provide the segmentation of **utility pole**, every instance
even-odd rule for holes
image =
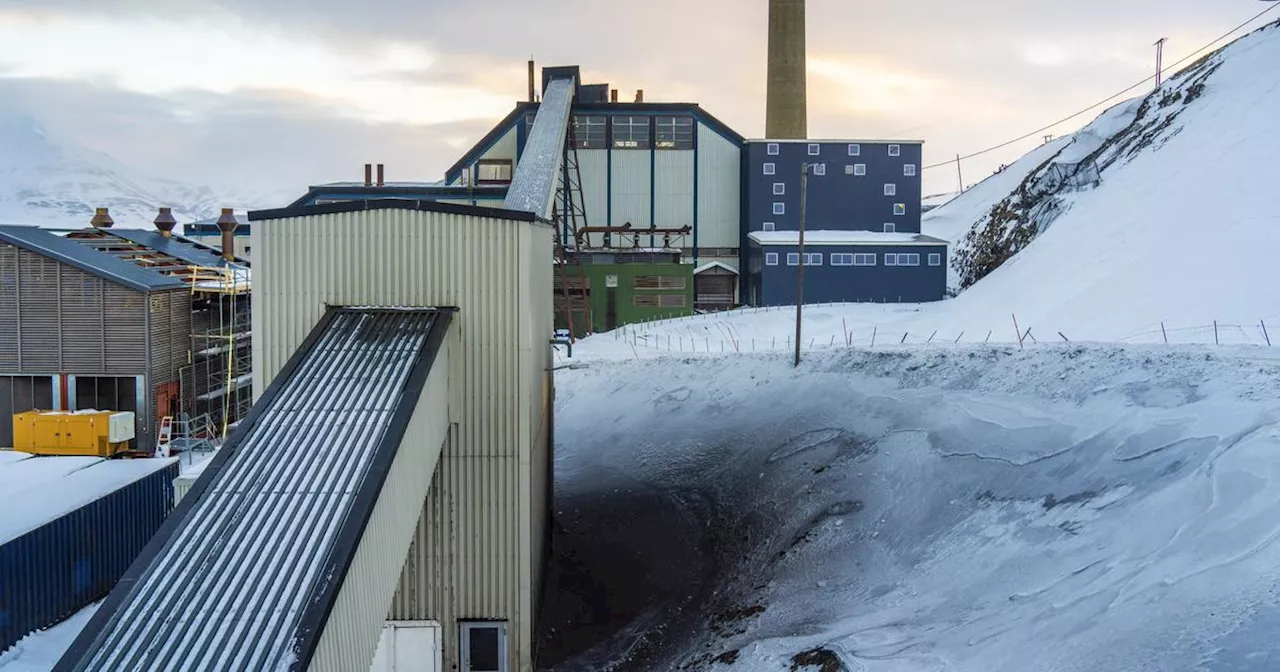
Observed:
[[[1168,38],[1161,37],[1154,45],[1157,51],[1156,58],[1156,89],[1160,88],[1162,84],[1163,70],[1163,47]]]
[[[965,189],[961,166],[961,156],[957,154],[956,160],[958,176],[959,180],[959,193],[963,193]]]
[[[799,230],[798,243],[799,262],[797,274],[797,300],[796,311],[794,367],[798,367],[800,363],[802,334],[801,330],[804,299],[803,284],[805,261],[804,245],[807,210],[807,181],[809,164],[803,163],[800,186]]]

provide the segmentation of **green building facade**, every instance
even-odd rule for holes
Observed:
[[[556,328],[568,328],[565,301],[573,307],[573,332],[575,336],[608,331],[631,323],[691,315],[694,309],[694,292],[693,267],[687,264],[663,262],[645,262],[599,263],[585,261],[580,267],[571,261],[556,277]],[[582,307],[584,276],[586,295],[590,305],[591,329],[585,329],[585,312]]]

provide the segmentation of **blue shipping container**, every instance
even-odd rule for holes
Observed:
[[[127,485],[0,545],[0,652],[4,652],[30,633],[54,625],[106,596],[159,528],[173,508],[173,482],[179,473],[176,460]]]

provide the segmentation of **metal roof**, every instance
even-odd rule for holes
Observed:
[[[444,337],[453,312],[447,309],[330,309],[115,589],[58,664],[55,670],[231,670],[304,669],[311,659]]]
[[[529,222],[542,221],[532,213],[501,208],[445,203],[435,201],[403,199],[373,199],[358,201],[347,201],[317,205],[293,206],[286,208],[249,212],[249,221],[257,221],[381,209],[399,209],[416,210]]]
[[[897,233],[857,230],[814,230],[805,232],[805,245],[812,245],[946,245],[947,241],[934,237],[916,233],[903,232]],[[777,245],[796,246],[799,241],[799,231],[792,231],[751,232],[748,236],[751,241],[761,245]]]
[[[179,236],[165,237],[157,230],[143,229],[118,229],[112,228],[105,232],[149,248],[196,266],[226,266],[226,261],[222,258],[220,249]],[[236,264],[249,265],[247,261],[237,258]]]
[[[28,226],[0,225],[0,240],[70,265],[118,284],[143,292],[157,291],[187,287],[182,281],[152,270],[142,268],[130,262],[92,249],[75,241],[37,227]]]

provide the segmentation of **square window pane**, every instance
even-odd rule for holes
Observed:
[[[791,266],[795,266],[799,265],[799,253],[787,253],[787,265]]]
[[[847,164],[849,165],[845,165],[845,173],[846,175],[850,175],[854,174],[854,166],[851,164]]]
[[[776,230],[776,224],[773,222],[763,222],[763,231],[772,232]]]
[[[774,266],[778,265],[779,261],[778,257],[778,253],[766,253],[765,258],[765,264],[769,266]]]
[[[916,164],[904,164],[904,176],[916,176]]]
[[[905,204],[898,203],[894,205],[894,215],[898,216],[902,216],[906,214],[906,208]]]
[[[888,145],[888,154],[893,157],[900,156],[901,152],[901,146],[896,144],[894,145]]]
[[[772,163],[764,163],[763,166],[763,175],[774,175],[776,171],[776,164]]]
[[[820,176],[825,176],[826,172],[826,164],[816,164],[813,166],[814,170],[814,174]]]
[[[848,144],[848,156],[860,156],[860,144]]]
[[[941,254],[929,254],[929,266],[937,266],[941,265]]]
[[[767,143],[767,154],[771,156],[775,156],[779,155],[780,148],[778,143]]]
[[[884,196],[896,196],[896,184],[889,183],[884,185]]]
[[[896,225],[893,223],[885,223],[883,226],[883,231],[886,233],[892,233],[896,232]]]
[[[857,176],[866,176],[866,164],[859,163],[854,165],[854,174]]]
[[[785,203],[773,203],[773,214],[778,215],[785,215]]]
[[[773,195],[785,195],[786,191],[785,187],[785,183],[773,183]]]
[[[811,156],[816,156],[820,155],[820,144],[808,144],[808,154]]]

